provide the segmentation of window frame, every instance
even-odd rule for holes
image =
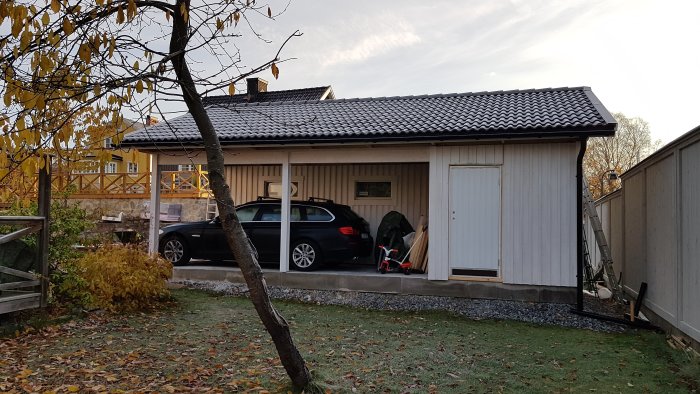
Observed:
[[[395,205],[397,198],[397,178],[394,176],[359,176],[355,177],[351,177],[349,191],[350,194],[349,199],[353,205]],[[389,182],[391,186],[390,187],[391,193],[390,197],[358,197],[356,192],[357,190],[357,184],[363,182],[371,183],[370,182],[378,183],[383,182]]]

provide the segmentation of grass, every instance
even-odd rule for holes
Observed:
[[[332,392],[582,392],[686,392],[698,389],[699,365],[667,346],[662,335],[644,331],[621,334],[611,334],[506,321],[477,321],[441,313],[408,313],[386,312],[278,301],[276,305],[288,320],[298,345],[321,386]],[[288,380],[248,299],[217,296],[190,290],[178,290],[173,292],[178,304],[160,311],[126,316],[102,316],[74,322],[0,342],[0,391],[70,391],[235,392],[287,392]]]

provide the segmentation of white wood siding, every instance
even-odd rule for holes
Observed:
[[[403,163],[394,164],[292,165],[292,173],[291,182],[299,182],[299,195],[291,199],[307,199],[311,197],[329,198],[339,203],[348,205],[369,222],[373,237],[382,218],[388,211],[395,210],[404,214],[412,225],[417,225],[420,215],[427,215],[428,207],[428,163]],[[237,165],[226,167],[226,178],[231,188],[235,204],[251,201],[264,194],[264,181],[281,181],[281,165]],[[362,202],[354,199],[354,179],[389,179],[396,183],[394,190],[396,195],[389,201],[374,201]]]
[[[501,167],[502,179],[502,230],[501,259],[502,279],[504,283],[561,286],[575,286],[576,258],[576,194],[575,171],[578,145],[574,143],[544,143],[536,144],[480,145],[454,147],[434,147],[430,159],[430,195],[438,201],[431,206],[429,218],[430,242],[429,258],[430,264],[429,279],[447,279],[449,269],[448,265],[449,237],[448,183],[449,167],[455,165],[492,165]]]
[[[576,158],[578,151],[578,143],[550,143],[539,144],[506,145],[504,149],[503,180],[503,242],[502,259],[503,281],[509,283],[560,286],[576,286]]]
[[[630,290],[636,292],[642,281],[646,281],[646,246],[645,215],[641,214],[646,211],[645,204],[645,196],[644,173],[642,172],[624,181],[623,187],[624,193],[624,210],[631,212],[639,212],[637,214],[624,216],[624,226],[625,230],[624,241],[625,256],[624,261],[624,265],[622,268],[624,285]]]
[[[659,316],[696,340],[700,341],[700,265],[700,129],[666,146],[624,175],[622,194],[599,203],[609,205],[609,210],[601,210],[611,225],[608,235],[612,245],[613,258],[622,262],[621,268],[625,290],[635,296],[642,281],[648,283],[648,290],[644,304]]]
[[[680,151],[681,175],[680,198],[681,204],[680,212],[681,222],[681,244],[680,248],[681,258],[680,272],[681,280],[681,298],[682,302],[680,328],[700,342],[700,140]]]
[[[677,313],[677,265],[676,250],[677,240],[676,236],[675,195],[675,165],[674,158],[670,156],[646,168],[646,243],[646,277],[655,279],[648,282],[647,303],[655,308],[656,312],[669,321],[675,321]]]

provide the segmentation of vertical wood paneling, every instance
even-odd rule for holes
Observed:
[[[613,266],[617,275],[622,272],[623,262],[624,238],[623,227],[622,204],[622,195],[620,194],[610,200],[609,203],[610,207],[607,214],[610,216],[610,232],[605,235],[609,235],[609,243],[611,246],[611,252],[613,260]]]
[[[428,165],[424,163],[408,163],[404,164],[352,164],[330,165],[292,165],[292,182],[299,182],[299,196],[293,198],[303,200],[313,197],[329,198],[339,203],[348,205],[369,222],[373,237],[383,216],[391,210],[395,210],[404,214],[413,225],[417,224],[420,215],[427,215],[428,201]],[[263,178],[281,178],[281,170],[279,165],[236,165],[226,167],[226,174],[229,185],[236,185],[231,189],[236,204],[252,201],[263,194]],[[354,186],[352,182],[353,177],[387,176],[397,180],[395,204],[376,205],[370,204],[358,204],[353,201]]]
[[[677,269],[675,225],[676,221],[675,210],[675,165],[673,157],[668,157],[646,168],[645,190],[646,200],[646,241],[644,246],[646,250],[646,278],[654,278],[651,281],[647,280],[648,286],[646,302],[656,307],[656,312],[669,321],[675,322],[677,315],[677,295],[674,291],[677,287]]]
[[[644,214],[645,210],[645,199],[644,172],[642,171],[624,180],[624,207],[625,211],[624,224],[625,231],[624,238],[624,245],[625,253],[623,271],[625,286],[631,290],[636,292],[639,287],[641,282],[646,280],[646,238]]]
[[[700,142],[696,142],[680,151],[681,178],[680,182],[681,204],[681,234],[680,238],[681,246],[681,258],[680,271],[682,291],[681,319],[680,328],[700,342],[700,308],[698,300],[700,300]]]
[[[502,253],[503,281],[509,283],[560,286],[575,286],[576,276],[575,236],[576,226],[575,170],[577,145],[573,143],[555,143],[551,144],[531,144],[505,145],[503,155],[503,240]]]

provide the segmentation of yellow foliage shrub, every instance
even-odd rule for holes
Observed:
[[[84,281],[90,294],[90,306],[115,311],[123,311],[143,309],[168,296],[169,292],[166,286],[166,280],[172,276],[172,266],[169,262],[158,256],[152,256],[135,246],[127,245],[107,245],[86,254],[74,263]]]

